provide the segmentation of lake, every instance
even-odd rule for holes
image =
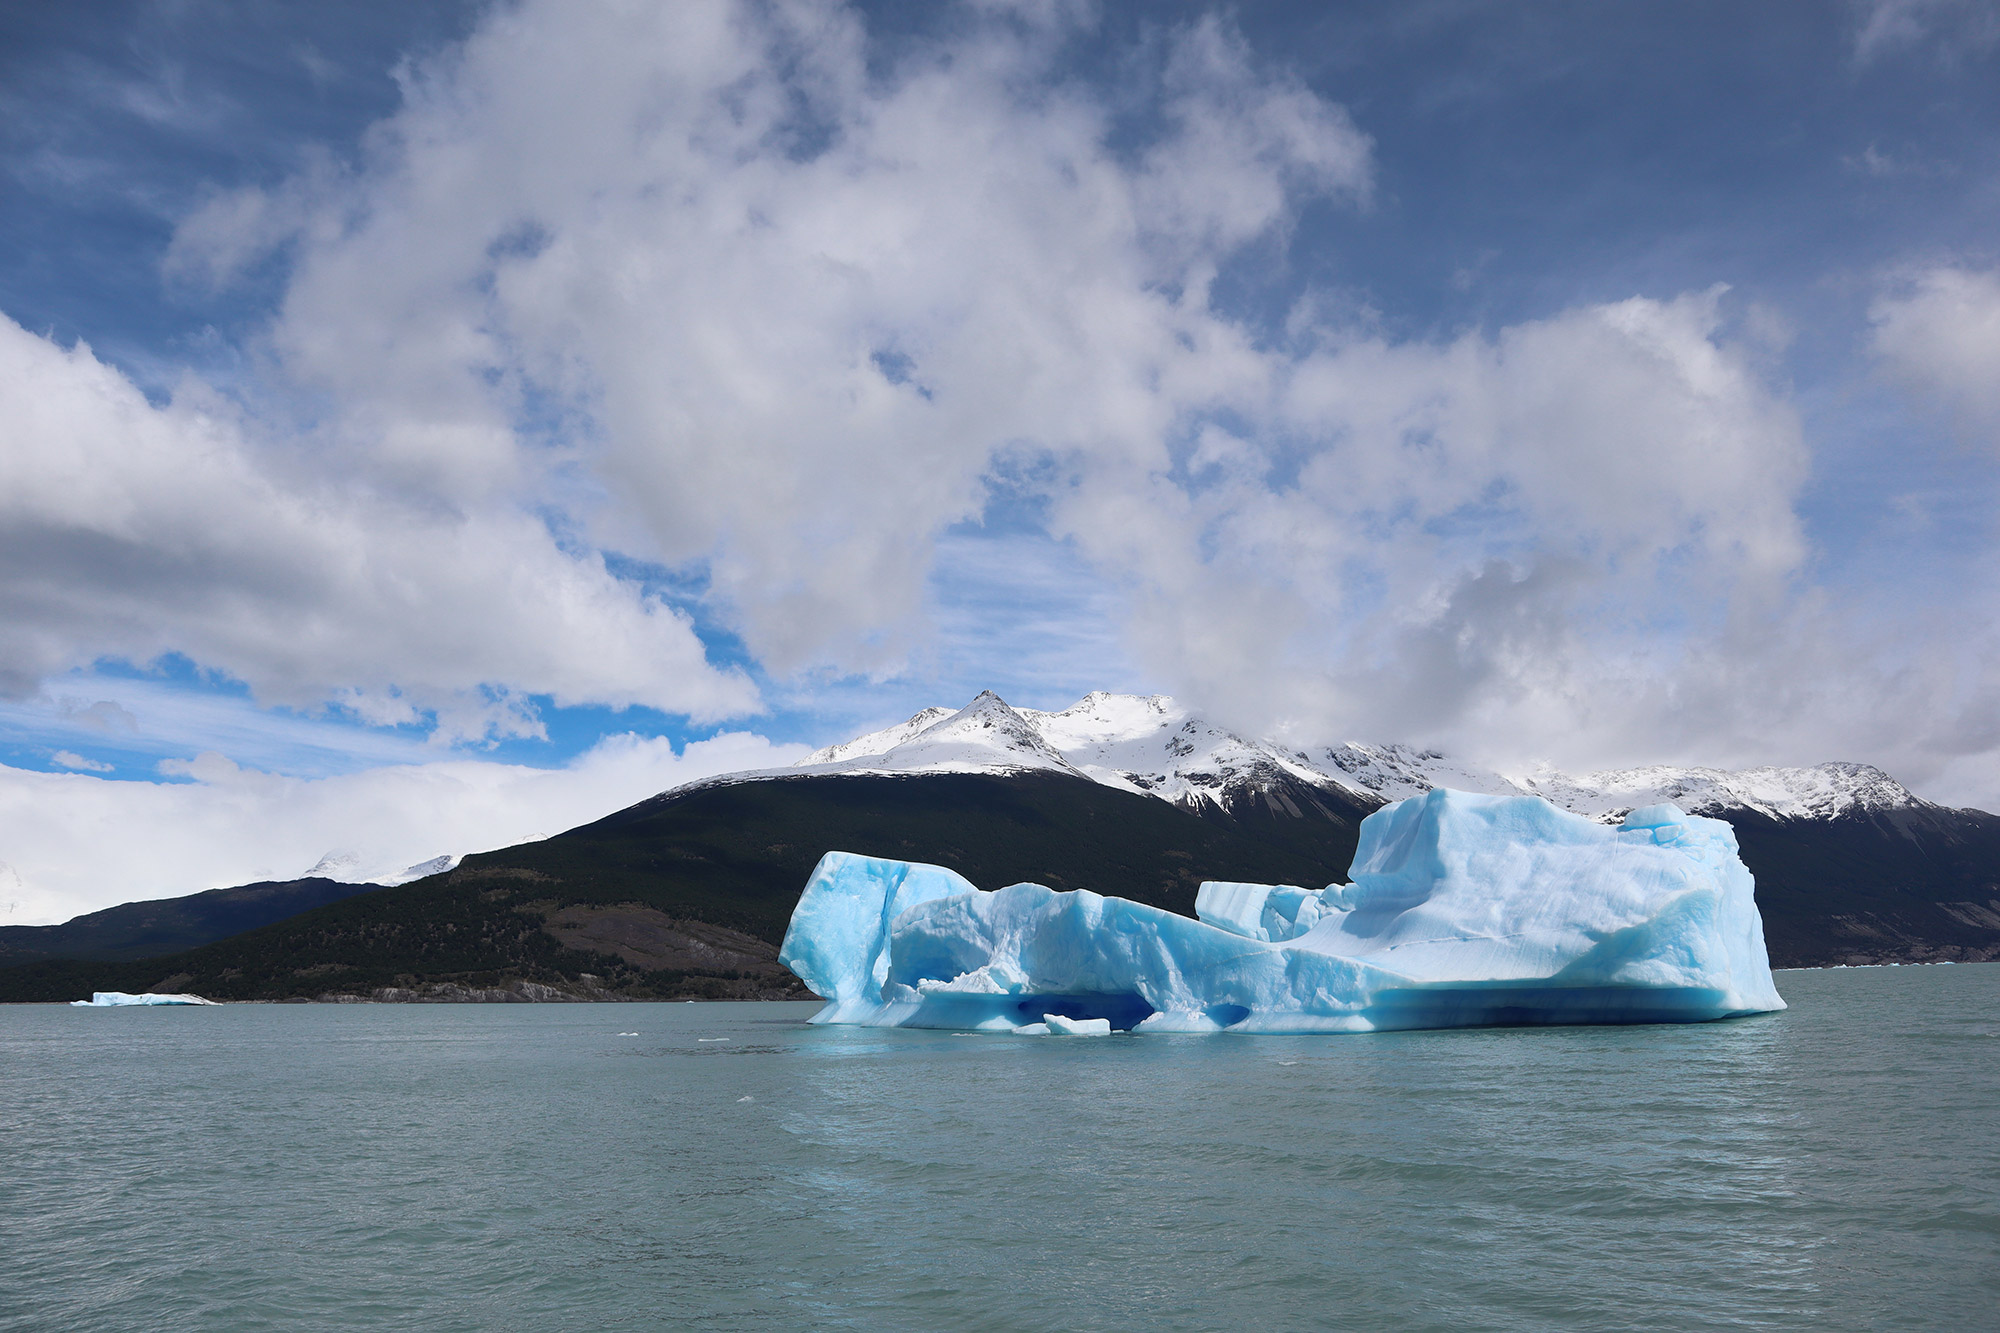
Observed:
[[[1278,1037],[1039,1038],[807,1027],[812,1004],[297,1006],[100,1010],[0,1005],[0,1330],[228,1333],[235,1330],[1068,1329],[1923,1329],[1995,1327],[2000,1307],[2000,964],[1779,973],[1789,1012],[1718,1024]]]

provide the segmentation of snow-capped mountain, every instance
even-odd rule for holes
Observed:
[[[1168,697],[1092,693],[1068,708],[1052,712],[1011,707],[987,691],[958,711],[929,707],[902,723],[816,752],[789,769],[731,775],[719,781],[841,773],[1001,772],[1039,769],[1066,772],[1198,810],[1206,804],[1233,810],[1246,800],[1261,800],[1276,808],[1316,789],[1365,808],[1419,794],[1438,786],[1494,794],[1533,794],[1594,818],[1615,822],[1632,808],[1670,801],[1695,814],[1741,809],[1788,821],[1929,807],[1883,771],[1862,764],[1832,763],[1800,768],[1757,768],[1734,772],[1708,768],[1657,766],[1574,775],[1543,767],[1511,775],[1408,746],[1353,743],[1304,750],[1239,735],[1192,715]]]
[[[813,753],[794,767],[826,771],[960,772],[1005,769],[1051,769],[1084,775],[1042,734],[1035,721],[1049,715],[1013,709],[989,690],[955,713],[941,708],[926,708],[904,723]]]

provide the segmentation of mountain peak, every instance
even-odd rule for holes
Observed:
[[[957,753],[960,749],[992,750],[1002,763],[1017,766],[1071,769],[1069,761],[1043,737],[1031,721],[991,691],[983,691],[963,709],[926,727],[909,744],[924,751]]]
[[[1064,771],[1080,775],[1059,750],[1048,743],[1029,717],[1011,707],[996,693],[986,689],[964,707],[955,711],[939,707],[924,709],[905,722],[810,754],[794,768],[842,771],[969,771],[1031,768]]]

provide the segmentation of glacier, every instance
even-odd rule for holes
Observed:
[[[1752,886],[1729,824],[1662,804],[1632,811],[1614,828],[1559,809],[1538,797],[1482,795],[1442,788],[1380,808],[1363,821],[1349,883],[1317,888],[1212,882],[1200,886],[1194,919],[1122,898],[1022,883],[986,892],[945,868],[829,851],[811,875],[792,918],[779,959],[828,1003],[811,1022],[1034,1034],[1094,1031],[1328,1033],[1511,1024],[1703,1021],[1784,1009],[1772,978]]]
[[[70,1001],[71,1007],[147,1007],[170,1006],[212,1006],[218,1002],[189,994],[103,992],[94,992],[90,1000]]]

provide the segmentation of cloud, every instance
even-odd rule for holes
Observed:
[[[1855,6],[1859,19],[1855,37],[1855,57],[1862,66],[1896,51],[1936,43],[1942,53],[1956,55],[1968,50],[1990,47],[2000,40],[2000,7],[1991,0],[1863,0]]]
[[[51,755],[51,761],[61,767],[70,770],[83,770],[97,772],[108,772],[113,770],[114,765],[87,758],[66,750],[58,750]]]
[[[1230,264],[1270,260],[1314,201],[1371,207],[1374,145],[1340,107],[1254,57],[1228,24],[1212,18],[1174,29],[1134,59],[1122,103],[1069,77],[1067,11],[961,10],[938,37],[886,52],[853,10],[823,3],[588,10],[534,1],[493,12],[460,48],[408,71],[404,104],[343,171],[218,204],[188,222],[185,251],[231,257],[288,244],[292,279],[263,349],[282,382],[330,408],[314,441],[390,504],[470,515],[530,491],[575,544],[706,572],[711,608],[780,681],[896,675],[947,635],[961,658],[965,616],[925,604],[943,533],[1026,495],[1047,531],[1132,608],[1127,633],[1144,673],[1233,721],[1313,735],[1434,736],[1471,749],[1584,762],[1681,754],[1781,758],[1858,736],[1882,711],[1841,712],[1899,666],[1892,648],[1824,659],[1849,613],[1811,591],[1812,551],[1796,508],[1810,465],[1799,417],[1720,289],[1636,297],[1428,339],[1390,340],[1310,291],[1280,327],[1236,314],[1216,293]],[[1897,715],[1922,732],[1931,718],[1914,703]]]
[[[184,894],[210,887],[302,876],[330,848],[353,852],[361,876],[389,874],[436,855],[484,850],[549,836],[682,783],[721,772],[782,765],[801,757],[807,747],[775,745],[753,734],[729,733],[675,750],[666,741],[626,735],[608,737],[562,769],[543,769],[466,759],[376,768],[360,773],[309,779],[285,777],[241,766],[214,752],[169,767],[190,781],[164,784],[0,768],[0,842],[19,881],[3,887],[12,912],[0,924],[48,923],[121,902]]]
[[[136,715],[115,701],[102,699],[86,704],[81,699],[63,698],[57,702],[57,713],[66,721],[89,730],[102,733],[135,733],[139,730]]]
[[[248,683],[262,702],[313,708],[335,697],[377,722],[405,722],[431,709],[444,735],[532,734],[538,724],[514,698],[528,692],[619,706],[639,703],[709,719],[754,709],[756,692],[740,675],[711,667],[686,615],[607,571],[601,555],[567,549],[541,517],[510,495],[452,508],[384,493],[366,477],[319,465],[308,439],[270,440],[253,419],[193,384],[159,408],[82,344],[66,349],[0,318],[0,408],[11,441],[0,463],[0,692],[25,698],[47,677],[106,656],[142,663],[175,652]]]
[[[1154,134],[1115,148],[1112,108],[1061,75],[1064,21],[965,11],[951,35],[875,72],[861,19],[829,4],[596,9],[532,3],[496,12],[460,50],[411,74],[405,108],[377,130],[350,193],[298,222],[294,276],[269,348],[292,381],[338,407],[340,445],[351,464],[418,504],[467,505],[502,477],[530,476],[591,542],[677,567],[698,563],[755,658],[771,671],[895,672],[926,633],[922,591],[940,531],[982,512],[992,469],[1017,451],[1153,454],[1182,405],[1259,366],[1244,331],[1212,310],[1206,292],[1219,266],[1243,247],[1284,232],[1304,198],[1366,195],[1371,147],[1342,112],[1281,72],[1257,67],[1241,41],[1214,21],[1180,30],[1162,47]],[[179,245],[229,256],[272,243],[263,219],[293,207],[274,193],[266,204],[244,195],[190,219]],[[557,468],[531,432],[551,422]]]
[[[1743,639],[1743,627],[1784,605],[1808,550],[1793,504],[1808,463],[1797,413],[1756,372],[1757,357],[1720,339],[1721,290],[1662,301],[1637,298],[1434,344],[1328,331],[1315,349],[1273,369],[1266,404],[1238,414],[1259,430],[1206,429],[1176,470],[1085,476],[1059,509],[1066,532],[1101,560],[1144,573],[1141,654],[1255,730],[1288,729],[1312,739],[1394,735],[1505,751],[1555,743],[1605,751],[1629,748],[1636,726],[1655,744],[1701,724],[1635,707],[1633,685],[1673,678],[1690,657]]]
[[[227,287],[251,268],[291,242],[312,219],[314,207],[336,196],[338,186],[335,169],[323,155],[315,155],[311,169],[274,189],[247,187],[214,193],[178,224],[162,261],[163,273],[169,280],[213,292]]]
[[[313,716],[262,707],[224,684],[79,672],[47,683],[43,695],[18,701],[0,700],[0,742],[29,747],[83,749],[96,757],[149,766],[162,757],[183,757],[207,749],[219,749],[246,765],[307,777],[386,764],[427,762],[440,757],[438,746],[409,731],[386,732],[341,716]]]
[[[1062,664],[1065,639],[1108,661],[1098,610],[1124,618],[1133,671],[1242,726],[1315,738],[1435,738],[1484,753],[1568,761],[1909,756],[1942,772],[1992,692],[1982,666],[1924,659],[1936,628],[1861,619],[1813,587],[1814,554],[1797,510],[1810,462],[1798,414],[1723,291],[1659,292],[1421,338],[1391,338],[1312,290],[1280,322],[1244,314],[1227,300],[1233,266],[1275,263],[1312,207],[1373,208],[1375,145],[1341,107],[1255,57],[1224,20],[1179,25],[1130,55],[1115,93],[1073,75],[1079,9],[965,6],[928,37],[883,47],[853,9],[825,3],[586,7],[532,0],[491,10],[463,44],[404,69],[402,104],[347,162],[317,162],[270,189],[218,194],[184,222],[167,262],[177,280],[224,285],[273,262],[285,294],[249,353],[239,402],[189,383],[155,406],[89,352],[0,327],[0,405],[19,404],[38,444],[0,462],[0,677],[17,693],[79,662],[177,652],[302,710],[333,700],[380,724],[434,715],[443,738],[535,733],[526,695],[724,717],[758,707],[747,679],[709,662],[688,618],[627,573],[640,564],[681,579],[787,699],[821,680],[996,658],[1027,637],[1003,614],[982,643],[979,601],[1080,572],[1036,654]],[[1941,393],[1977,394],[1979,274],[1956,270],[1962,292],[1924,278],[1876,307],[1878,349]],[[1004,509],[1061,559],[990,578],[956,536]],[[260,780],[215,772],[210,794]]]
[[[1900,380],[1949,409],[1967,431],[2000,450],[2000,271],[1940,265],[1904,274],[1870,308],[1874,350]]]

